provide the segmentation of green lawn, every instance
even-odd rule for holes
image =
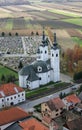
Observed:
[[[13,19],[8,19],[7,23],[5,28],[9,30],[12,30],[13,26]]]
[[[68,86],[68,83],[63,82],[55,83],[51,83],[53,82],[50,83],[46,85],[44,85],[44,86],[34,90],[28,91],[26,91],[26,96],[27,98],[31,96],[33,96],[37,94],[39,94],[43,92],[47,92],[46,91],[51,89],[53,84],[53,88],[54,86],[56,89],[56,87],[61,89],[61,87],[65,87]]]
[[[2,75],[8,76],[9,75],[14,75],[17,79],[18,77],[18,73],[15,72],[1,65],[0,66],[0,79]]]
[[[80,45],[81,47],[82,45],[82,39],[81,39],[77,37],[72,37],[73,41]]]
[[[75,19],[71,18],[73,19],[67,19],[63,20],[63,21],[74,24],[82,26],[82,18],[73,18]]]
[[[72,17],[80,17],[80,15],[75,13],[66,11],[55,9],[50,9],[47,11],[52,12],[58,14],[59,14]]]

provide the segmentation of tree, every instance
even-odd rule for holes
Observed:
[[[31,33],[32,37],[34,34],[33,30]]]
[[[74,80],[77,80],[82,79],[82,70],[81,72],[75,73],[73,77]]]
[[[7,76],[7,83],[12,82],[14,82],[16,80],[15,76],[10,74],[10,75]]]
[[[10,37],[12,35],[10,31],[9,34]]]
[[[62,91],[59,95],[59,96],[62,100],[63,96]]]
[[[18,36],[18,33],[16,31],[15,36]]]
[[[18,67],[20,70],[23,66],[22,61],[20,61]]]
[[[1,79],[2,82],[5,82],[6,79],[4,74],[2,74]]]
[[[5,36],[5,33],[3,31],[1,35],[4,36]]]
[[[36,31],[36,35],[39,35],[38,31],[37,33]]]

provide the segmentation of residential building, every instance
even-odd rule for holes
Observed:
[[[63,130],[82,130],[82,117],[81,117],[79,118],[78,118],[74,120],[67,122],[66,123],[65,125],[64,123]]]
[[[15,84],[11,83],[6,83],[8,84],[4,84],[0,86],[0,108],[2,108],[14,105],[25,101],[25,91],[20,87]]]
[[[41,104],[41,111],[43,119],[43,122],[47,125],[51,124],[52,121],[54,121],[54,119],[60,116],[61,116],[62,113],[65,108],[66,108],[62,100],[58,97],[53,99],[52,99],[46,102]],[[56,123],[55,124],[56,126]]]
[[[81,100],[75,95],[77,94],[74,94],[67,96],[63,99],[62,100],[66,106],[67,110],[73,109],[77,104],[81,102]]]
[[[54,43],[53,43],[51,48],[50,51],[50,55],[49,57],[48,47],[48,43],[46,39],[44,31],[43,32],[42,43],[40,43],[40,44],[37,51],[36,57],[37,57],[36,61],[35,61],[29,65],[23,67],[19,72],[19,84],[21,87],[30,89],[30,90],[40,87],[40,85],[44,85],[50,82],[51,81],[56,82],[60,81],[60,63],[59,50],[58,45],[56,39],[56,32],[54,35]]]
[[[31,116],[26,112],[21,109],[21,108],[18,107],[15,107],[5,110],[0,111],[0,130],[4,130],[5,129],[17,121],[19,121],[26,118],[26,117]]]

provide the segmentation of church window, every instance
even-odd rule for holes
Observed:
[[[48,51],[45,51],[45,55],[47,52]]]
[[[55,54],[52,54],[52,58],[54,55]]]
[[[5,99],[2,99],[2,103],[4,100]]]
[[[58,54],[56,54],[56,57],[58,57]]]
[[[41,77],[38,79],[41,80]]]
[[[41,72],[42,71],[42,67],[38,66],[38,72]]]

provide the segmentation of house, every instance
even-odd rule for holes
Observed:
[[[53,43],[51,48],[50,51],[50,55],[49,57],[48,47],[48,43],[46,39],[44,31],[43,30],[43,34],[42,41],[39,46],[36,54],[36,61],[35,61],[29,65],[24,66],[19,72],[19,86],[24,87],[22,88],[27,88],[31,90],[37,88],[41,86],[39,85],[44,85],[50,82],[51,81],[56,82],[60,81],[60,63],[59,50],[58,45],[56,39],[56,32],[54,35],[54,43]]]
[[[74,109],[74,110],[80,114],[82,114],[82,103],[78,104],[77,104]]]
[[[11,83],[6,83],[8,84],[4,84],[0,86],[0,108],[2,108],[17,104],[21,102],[24,102],[25,100],[25,91],[20,87],[15,84]]]
[[[80,99],[75,95],[77,94],[74,94],[67,96],[63,99],[62,100],[66,106],[67,110],[73,109],[77,104],[81,102]]]
[[[17,121],[24,119],[29,116],[31,116],[26,112],[21,109],[22,108],[16,107],[15,107],[5,110],[0,111],[0,130],[4,130],[5,129],[9,126],[16,122]]]
[[[44,125],[40,122],[34,118],[31,118],[29,119],[19,123],[19,125],[22,129],[23,130],[49,130],[49,128]]]
[[[43,119],[43,122],[47,125],[51,124],[51,123],[56,117],[61,116],[62,113],[65,108],[66,108],[62,100],[58,97],[53,99],[52,99],[46,102],[41,104],[41,111]]]
[[[63,130],[82,130],[82,117],[81,117],[79,118],[78,118],[74,120],[67,122],[66,123],[65,125],[64,123]]]

